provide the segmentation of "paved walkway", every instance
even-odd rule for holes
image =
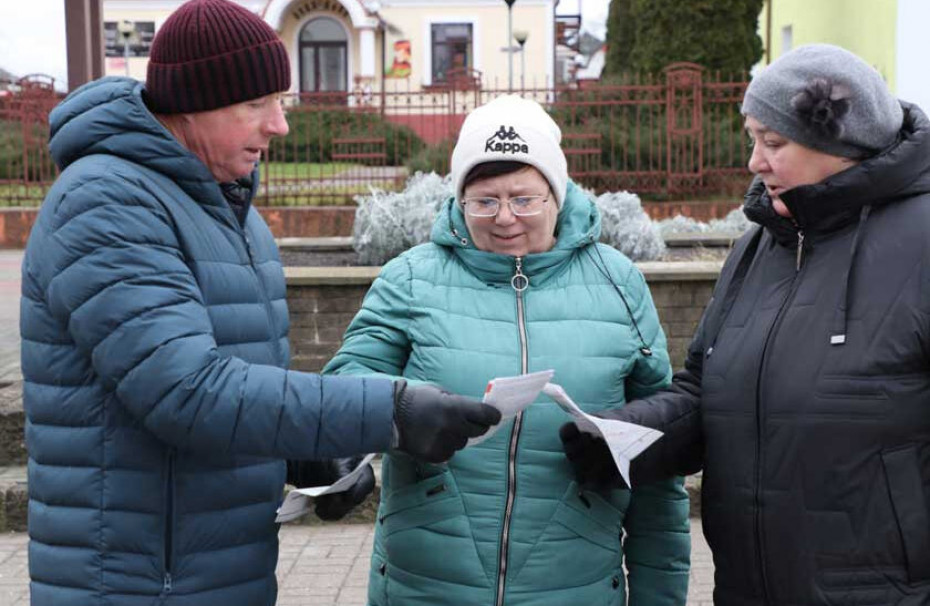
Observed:
[[[277,572],[280,585],[277,606],[363,606],[366,598],[369,560],[374,527],[364,524],[330,524],[323,526],[283,526],[281,532],[280,556]],[[7,606],[28,606],[27,538],[24,533],[0,535],[0,604]],[[692,568],[688,600],[688,606],[712,606],[712,561],[697,520],[692,520]]]
[[[366,597],[369,560],[374,527],[367,524],[327,524],[322,526],[287,525],[282,527],[280,555],[277,571],[280,584],[278,606],[364,606]],[[21,251],[0,250],[0,384],[20,379],[19,354],[19,303]],[[0,606],[27,606],[28,600],[27,537],[25,533],[0,534]],[[712,606],[713,563],[698,521],[692,519],[692,570],[688,606]]]

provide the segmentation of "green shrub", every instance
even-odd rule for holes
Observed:
[[[763,45],[758,33],[758,19],[763,6],[763,0],[723,0],[703,1],[661,0],[612,0],[607,26],[607,57],[604,74],[615,74],[628,69],[658,71],[671,63],[683,61],[694,62],[712,70],[747,71],[761,59]]]
[[[289,111],[287,118],[290,130],[287,136],[272,143],[269,158],[276,162],[305,162],[324,163],[336,160],[373,165],[403,165],[407,159],[419,152],[424,142],[408,127],[389,122],[376,112],[355,112],[347,110],[312,110],[296,108]],[[334,140],[352,138],[384,138],[384,146],[365,143],[346,143],[336,150]],[[386,157],[378,157],[351,159],[333,158],[333,154],[338,152],[355,154],[384,153]]]
[[[675,144],[670,158],[666,102],[648,87],[665,81],[662,76],[647,77],[625,75],[614,79],[606,87],[562,93],[551,111],[552,116],[562,129],[564,149],[597,147],[601,151],[599,157],[578,160],[574,168],[572,156],[568,154],[570,172],[587,171],[596,171],[601,174],[588,177],[578,176],[576,181],[597,191],[627,189],[643,192],[666,194],[670,160],[673,173],[698,173],[701,168],[732,169],[740,192],[748,181],[741,170],[745,168],[748,157],[741,116],[735,103],[705,103],[701,119],[702,149],[696,147],[697,137],[683,134]],[[709,183],[705,181],[705,187],[730,191],[723,183]],[[630,89],[629,84],[647,85],[639,90]],[[583,135],[585,139],[572,142],[572,135]],[[682,116],[685,125],[689,117]]]
[[[448,174],[450,170],[450,162],[451,154],[455,144],[455,140],[445,140],[434,145],[424,146],[418,152],[407,160],[406,165],[408,169],[408,174],[414,174],[418,172],[427,173],[433,172],[442,175]]]
[[[24,159],[24,150],[23,127],[20,122],[0,121],[0,180],[14,180],[34,182],[55,180],[56,169],[48,151],[47,143],[48,139],[47,127],[40,125],[31,125],[32,131],[30,135],[32,140],[28,154]]]

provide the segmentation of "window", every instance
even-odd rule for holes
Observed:
[[[450,69],[473,68],[473,33],[471,24],[443,23],[445,24],[432,24],[431,29],[432,80],[433,84],[445,82],[447,78],[446,74]]]
[[[300,67],[302,92],[341,92],[346,90],[348,62],[347,57],[347,42],[345,30],[336,20],[326,17],[310,20],[303,28],[300,34]]]

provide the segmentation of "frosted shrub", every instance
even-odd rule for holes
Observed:
[[[639,197],[629,191],[603,193],[595,201],[600,212],[602,225],[601,241],[609,244],[622,252],[633,261],[657,260],[664,255],[666,248],[658,227],[643,209]]]
[[[428,241],[432,226],[442,203],[452,195],[452,186],[450,177],[441,177],[435,173],[417,173],[409,178],[403,192],[388,192],[378,189],[372,189],[370,195],[356,196],[357,208],[353,232],[353,247],[357,251],[360,265],[382,265],[405,250]]]
[[[700,222],[688,217],[678,215],[673,218],[663,220],[659,222],[659,228],[663,237],[667,236],[683,234],[712,233],[730,235],[739,235],[746,231],[751,224],[741,209],[734,209],[723,219],[715,219],[707,223]]]
[[[732,211],[723,219],[715,219],[709,222],[710,231],[720,233],[726,233],[741,234],[750,228],[752,224],[745,215],[741,208],[737,208]]]

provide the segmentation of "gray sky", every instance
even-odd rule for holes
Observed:
[[[55,78],[57,86],[62,89],[66,89],[67,73],[64,16],[64,0],[0,0],[0,67],[18,76],[34,73],[48,74]],[[577,14],[580,6],[583,13],[584,28],[603,38],[609,0],[561,0],[558,9],[559,14]]]

